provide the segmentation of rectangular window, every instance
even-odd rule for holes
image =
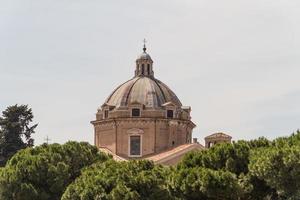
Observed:
[[[174,116],[173,110],[167,110],[167,118],[173,118]]]
[[[110,111],[106,110],[104,112],[104,117],[105,119],[108,118],[108,112]]]
[[[133,108],[132,111],[132,117],[140,117],[140,109],[137,108]]]
[[[130,136],[130,155],[133,156],[140,156],[141,154],[141,136]]]

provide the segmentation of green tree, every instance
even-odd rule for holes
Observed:
[[[8,159],[10,159],[18,150],[33,146],[34,142],[33,138],[30,136],[36,131],[34,131],[38,124],[30,125],[33,119],[33,114],[31,109],[26,105],[15,105],[13,106],[9,106],[2,114],[4,115],[0,119],[0,166],[4,166]]]
[[[248,173],[248,168],[250,148],[248,143],[244,141],[240,141],[232,144],[226,143],[216,145],[211,148],[207,150],[201,151],[195,151],[188,154],[184,157],[182,161],[178,166],[180,168],[185,168],[202,167],[211,169],[216,170],[227,170],[238,175],[242,173]]]
[[[66,187],[80,175],[83,168],[88,166],[97,161],[102,162],[110,158],[106,154],[100,153],[96,147],[84,142],[79,143],[75,142],[68,142],[64,145],[54,144],[49,145],[45,144],[34,148],[27,148],[19,151],[9,160],[4,168],[0,172],[0,200],[59,200]]]
[[[286,146],[300,145],[300,130],[297,130],[297,131],[288,137],[280,137],[274,140],[272,144],[272,146],[274,146],[280,148]]]
[[[144,160],[139,161],[117,162],[112,160],[102,163],[97,163],[86,169],[78,179],[67,188],[61,200],[93,200],[97,199],[106,200],[132,200],[136,199],[151,200],[163,199],[166,200],[170,198],[169,194],[165,186],[165,179],[168,173],[168,168],[156,165],[152,162]]]
[[[236,175],[240,185],[244,189],[243,199],[255,200],[261,197],[272,193],[273,189],[268,186],[264,180],[261,180],[254,176],[249,175],[249,170],[248,168],[250,156],[252,151],[257,149],[266,148],[272,146],[272,142],[271,142],[264,137],[249,141],[242,141],[234,142],[231,144],[228,143],[216,145],[209,149],[204,151],[198,151],[192,152],[188,154],[184,157],[182,161],[177,167],[178,169],[197,168],[201,167],[210,169],[218,171],[228,171]]]
[[[267,185],[271,188],[276,191],[277,197],[279,199],[285,199],[296,200],[300,199],[300,145],[293,145],[289,146],[285,145],[281,147],[273,147],[256,150],[251,157],[250,164],[249,163],[250,174],[254,177],[256,177],[260,180],[264,180]],[[291,140],[295,140],[292,137]]]
[[[177,169],[173,170],[168,179],[168,187],[173,197],[180,199],[187,200],[231,200],[240,199],[243,195],[243,191],[239,184],[235,174],[228,172],[220,170],[213,170],[205,168],[199,167],[191,168]]]

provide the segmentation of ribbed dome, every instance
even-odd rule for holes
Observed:
[[[153,108],[157,108],[161,107],[164,103],[171,102],[177,106],[181,107],[182,105],[180,101],[174,93],[165,84],[158,80],[153,77],[145,76],[137,76],[124,83],[114,90],[112,94],[108,98],[105,103],[113,106],[120,107],[127,106],[132,103],[139,103],[143,104],[147,107]]]

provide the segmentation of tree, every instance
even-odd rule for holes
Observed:
[[[243,196],[243,191],[239,184],[235,174],[228,172],[220,170],[213,170],[205,168],[199,167],[191,168],[178,169],[174,170],[171,174],[168,179],[168,187],[173,197],[180,199],[187,200],[200,200],[204,199],[209,200],[236,200]]]
[[[95,162],[103,162],[109,159],[107,155],[99,152],[97,148],[87,143],[83,142],[79,143],[75,142],[68,142],[64,145],[54,144],[49,145],[45,144],[34,148],[27,148],[19,151],[9,160],[4,168],[0,172],[0,199],[3,200],[59,200],[66,187],[80,175],[83,168],[88,166]]]
[[[248,169],[249,158],[250,148],[247,142],[241,141],[232,144],[226,143],[216,145],[209,149],[204,151],[195,151],[188,154],[184,157],[182,161],[178,166],[180,168],[185,168],[202,167],[211,169],[216,170],[227,170],[238,175],[242,173],[247,173]]]
[[[4,166],[8,159],[10,159],[18,150],[33,146],[34,142],[33,138],[30,136],[35,132],[36,124],[29,126],[33,119],[33,114],[31,109],[26,105],[15,105],[13,106],[9,106],[2,114],[4,115],[0,119],[0,166]]]
[[[234,173],[237,179],[238,179],[239,183],[243,190],[243,199],[253,200],[260,199],[261,196],[265,196],[271,194],[275,191],[267,185],[265,181],[258,178],[249,174],[249,168],[248,168],[250,156],[252,151],[259,149],[266,148],[272,146],[272,142],[264,138],[259,138],[259,139],[248,141],[242,141],[234,142],[231,144],[227,143],[221,144],[216,145],[209,149],[204,151],[198,151],[192,152],[188,154],[184,157],[182,161],[177,167],[179,169],[200,168],[198,167],[206,168],[218,171],[229,172]]]
[[[264,181],[269,187],[276,191],[277,199],[288,199],[293,200],[300,199],[300,161],[300,145],[293,145],[291,146],[273,147],[262,149],[257,150],[259,151],[254,152],[251,158],[249,166],[250,172],[252,176]],[[291,138],[292,140],[295,138]]]
[[[163,200],[171,199],[165,185],[165,179],[168,173],[168,168],[156,165],[152,162],[144,160],[138,161],[118,162],[111,160],[103,163],[97,163],[83,171],[82,175],[78,178],[68,187],[62,197],[62,200],[93,200],[97,199],[106,200],[137,200],[141,199],[148,200],[165,199]]]

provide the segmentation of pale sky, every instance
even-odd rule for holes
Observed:
[[[271,138],[288,135],[300,128],[300,0],[294,0],[181,0],[154,0],[150,1],[138,0],[109,0],[0,0],[0,110],[3,111],[7,106],[16,104],[27,104],[34,110],[34,122],[39,124],[35,134],[36,144],[44,143],[47,134],[52,142],[64,143],[69,140],[93,142],[93,128],[89,121],[94,119],[97,108],[102,105],[109,94],[119,85],[132,77],[135,69],[135,59],[142,51],[142,40],[146,37],[148,52],[154,61],[155,76],[169,86],[177,95],[183,104],[192,107],[192,119],[197,126],[192,134],[201,140],[207,135],[221,131],[232,135],[234,140],[256,138],[260,136]]]

